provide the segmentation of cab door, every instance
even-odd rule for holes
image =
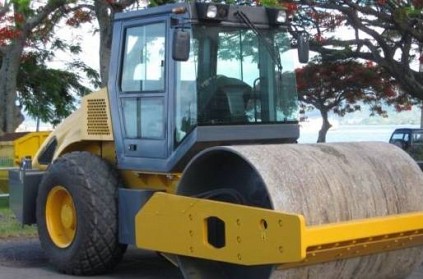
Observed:
[[[119,55],[115,62],[119,63],[119,70],[113,86],[115,93],[110,95],[114,100],[112,104],[112,113],[118,111],[118,122],[114,116],[113,121],[118,163],[121,168],[157,169],[156,163],[168,157],[167,132],[167,114],[168,98],[167,94],[168,88],[167,77],[168,73],[167,58],[167,44],[168,25],[167,17],[157,18],[153,20],[132,21],[122,24],[118,31],[120,35]]]

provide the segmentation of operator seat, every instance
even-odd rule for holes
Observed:
[[[204,124],[220,124],[231,123],[229,124],[243,123],[247,122],[246,109],[247,103],[251,95],[251,87],[241,80],[224,76],[217,76],[214,82],[207,88],[202,88],[198,89],[199,99],[203,101],[199,103],[200,113],[200,121]],[[204,94],[203,98],[201,98],[201,94]]]

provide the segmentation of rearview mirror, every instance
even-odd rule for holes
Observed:
[[[298,47],[298,58],[300,63],[308,63],[309,59],[309,38],[308,34],[304,33],[298,33],[297,43]]]
[[[190,33],[187,31],[179,29],[175,29],[173,36],[172,53],[172,58],[176,61],[186,61],[189,59],[190,45]]]

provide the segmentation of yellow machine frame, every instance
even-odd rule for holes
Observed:
[[[306,221],[303,215],[278,212],[271,210],[226,203],[202,199],[160,193],[156,193],[136,215],[136,243],[138,247],[169,253],[245,265],[282,264],[278,268],[283,269],[365,255],[416,246],[423,245],[423,212],[411,213],[329,224],[312,226],[306,226]],[[216,218],[222,221],[225,227],[225,247],[215,247],[207,242],[207,223],[208,218]],[[178,236],[178,241],[168,237],[168,231],[162,228],[172,228],[173,234]]]

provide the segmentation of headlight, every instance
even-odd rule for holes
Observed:
[[[269,25],[278,25],[285,24],[287,23],[288,15],[286,11],[287,10],[283,10],[272,8],[266,8],[267,15],[268,17]]]
[[[217,14],[217,7],[214,5],[208,5],[206,14],[207,18],[215,18]]]
[[[276,22],[279,23],[285,23],[287,20],[287,12],[284,10],[279,10],[276,18]]]
[[[229,5],[225,4],[208,3],[196,2],[196,6],[199,19],[202,20],[208,20],[217,21],[219,22],[223,20],[227,19],[229,11]]]

